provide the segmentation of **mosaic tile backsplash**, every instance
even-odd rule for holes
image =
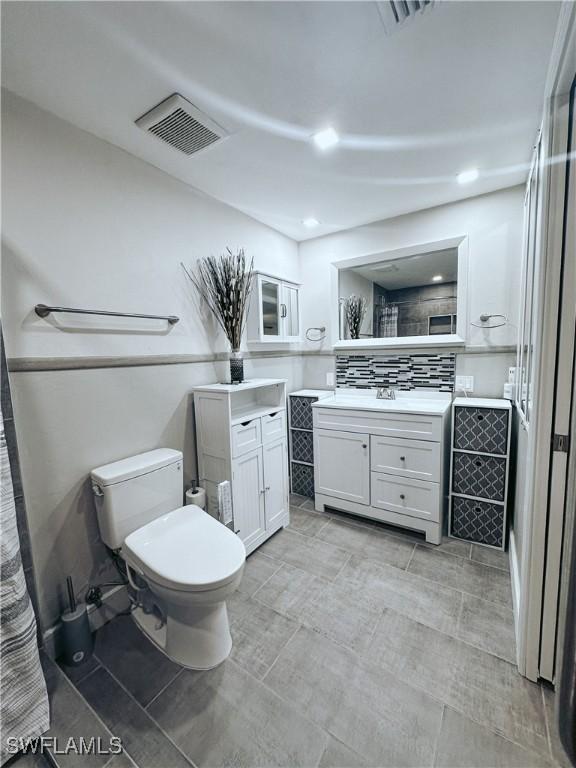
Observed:
[[[348,354],[338,355],[336,359],[336,379],[338,387],[365,388],[383,387],[403,390],[433,389],[449,393],[454,390],[455,376],[455,353],[443,354],[394,354]]]

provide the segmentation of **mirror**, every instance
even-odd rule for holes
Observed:
[[[428,337],[452,335],[457,334],[459,247],[454,247],[376,261],[371,257],[353,266],[338,269],[338,291],[340,340],[397,339],[409,337]]]

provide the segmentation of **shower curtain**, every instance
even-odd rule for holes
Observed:
[[[12,477],[4,427],[4,418],[0,409],[0,647],[0,766],[13,756],[8,750],[8,739],[34,739],[49,729],[49,705],[45,681],[39,657],[36,622],[25,580],[20,551]]]
[[[398,306],[391,304],[384,307],[382,311],[382,330],[381,337],[396,337],[398,334],[397,330],[398,316]]]

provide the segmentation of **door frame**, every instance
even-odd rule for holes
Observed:
[[[523,544],[521,583],[517,633],[519,671],[534,682],[540,677],[540,652],[542,621],[542,609],[546,560],[548,515],[537,512],[548,508],[556,369],[558,317],[563,249],[563,227],[566,178],[566,163],[553,161],[566,149],[568,121],[567,105],[576,68],[576,4],[566,3],[561,6],[545,91],[545,106],[542,129],[541,198],[538,216],[540,231],[538,235],[535,277],[535,314],[536,326],[534,356],[533,409],[528,438],[527,477],[526,496],[531,500]],[[556,529],[551,535],[560,535]]]

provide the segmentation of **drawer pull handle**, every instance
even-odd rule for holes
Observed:
[[[276,417],[278,413],[279,412],[275,412],[268,415],[270,416],[268,417],[272,418]]]
[[[477,467],[481,467],[482,466],[482,462],[481,460],[477,460],[474,462]]]
[[[405,456],[400,456],[400,461],[404,461],[406,460]]]
[[[475,512],[479,513],[481,512],[481,508],[477,506],[474,509]]]
[[[246,426],[250,425],[250,424],[252,420],[247,420],[249,421],[243,422],[241,424],[242,427],[246,427]]]
[[[403,500],[405,499],[405,494],[400,494],[400,499]]]
[[[481,414],[477,414],[477,419],[480,421],[484,419],[484,416]]]
[[[362,444],[362,448],[365,449],[367,448],[367,444],[363,443],[365,444]]]

